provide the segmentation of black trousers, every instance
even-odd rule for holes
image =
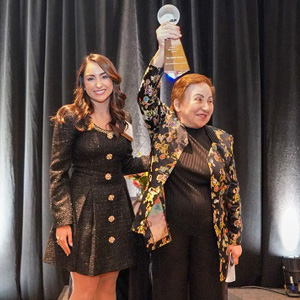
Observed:
[[[153,295],[153,300],[172,300],[176,299],[181,300],[227,300],[227,284],[219,281],[219,258],[215,233],[213,231],[204,235],[194,236],[190,236],[182,233],[174,228],[171,228],[172,239],[171,243],[151,252],[152,293]]]
[[[129,287],[128,300],[152,300],[151,287],[150,274],[149,276],[150,255],[146,250],[143,236],[137,233],[137,248],[136,265],[129,269]]]

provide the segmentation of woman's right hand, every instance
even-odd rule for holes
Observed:
[[[157,28],[156,33],[157,38],[159,46],[159,48],[163,48],[166,39],[171,39],[175,40],[181,38],[181,36],[180,27],[176,25],[169,22],[164,22]]]
[[[56,230],[56,237],[58,245],[62,248],[66,255],[69,256],[71,252],[70,248],[69,246],[73,247],[72,236],[72,232],[70,224],[65,226],[57,227]]]
[[[160,25],[156,31],[157,40],[158,42],[158,49],[154,57],[153,56],[152,64],[156,67],[163,67],[164,65],[164,50],[165,40],[167,39],[171,39],[175,40],[180,38],[182,36],[180,31],[180,27],[168,22],[165,22]]]

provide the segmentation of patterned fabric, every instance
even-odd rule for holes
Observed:
[[[164,185],[175,166],[181,154],[188,143],[188,136],[184,125],[180,122],[175,113],[159,100],[160,82],[164,70],[150,65],[147,69],[140,87],[138,102],[152,142],[150,168],[148,185],[143,197],[142,203],[136,216],[132,230],[145,236],[147,250],[151,251],[171,242],[171,236],[165,216],[166,202],[164,195]],[[220,266],[220,281],[224,281],[227,273],[228,261],[227,250],[228,244],[237,245],[241,243],[242,222],[241,217],[241,204],[239,192],[239,185],[237,179],[233,151],[233,137],[221,129],[206,125],[205,129],[212,143],[208,156],[208,164],[211,175],[211,200],[213,211],[213,223],[217,238],[217,245],[219,250]]]

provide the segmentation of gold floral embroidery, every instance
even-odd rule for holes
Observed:
[[[142,114],[152,141],[150,173],[149,174],[149,187],[144,196],[140,209],[133,226],[133,230],[147,236],[146,248],[153,250],[162,246],[170,242],[171,238],[170,234],[155,243],[151,237],[151,233],[146,221],[154,204],[154,199],[159,199],[164,209],[165,207],[165,201],[163,193],[163,186],[172,170],[175,166],[185,146],[188,142],[186,133],[173,111],[160,101],[158,97],[159,93],[159,86],[162,70],[149,65],[140,88],[138,99]],[[242,226],[240,210],[240,204],[239,189],[237,180],[233,155],[233,138],[223,130],[209,127],[218,141],[214,141],[209,152],[208,163],[211,175],[211,196],[213,211],[213,219],[220,256],[220,280],[224,282],[227,266],[227,256],[226,252],[228,243],[235,244],[240,241]],[[234,232],[228,232],[227,224],[229,220],[227,218],[227,213],[230,213],[230,225],[235,227]]]

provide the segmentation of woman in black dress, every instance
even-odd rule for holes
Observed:
[[[53,119],[55,123],[52,145],[52,151],[50,171],[50,192],[53,223],[45,253],[44,262],[67,268],[71,272],[73,284],[73,291],[70,299],[116,299],[116,282],[119,271],[130,267],[134,264],[135,248],[135,236],[130,230],[133,218],[132,208],[125,180],[123,175],[145,171],[148,165],[147,157],[136,158],[132,157],[130,125],[124,107],[126,96],[120,89],[121,78],[110,60],[100,54],[91,54],[84,59],[78,72],[74,104],[62,106]]]

